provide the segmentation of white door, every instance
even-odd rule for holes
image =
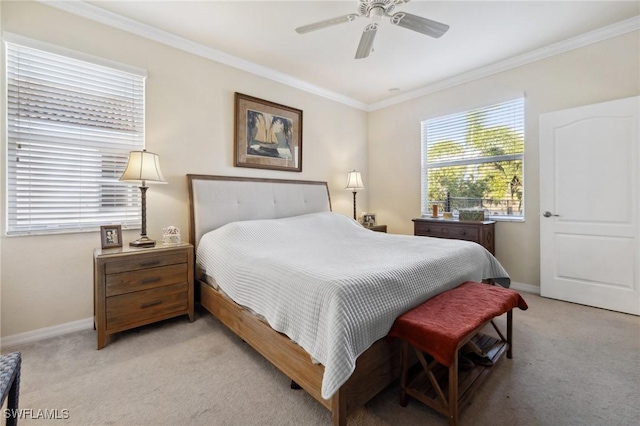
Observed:
[[[540,202],[541,296],[623,312],[640,315],[640,231],[639,193],[640,189],[640,129],[639,125],[640,96],[540,115]]]

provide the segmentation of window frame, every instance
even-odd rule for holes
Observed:
[[[522,215],[486,215],[485,220],[512,222],[525,222],[526,204],[525,178],[526,126],[526,98],[524,92],[500,100],[484,103],[480,105],[433,116],[420,120],[421,140],[421,217],[432,217],[431,203],[429,199],[428,172],[432,169],[440,169],[446,167],[476,165],[480,165],[502,161],[521,161],[521,182],[522,192],[521,207]],[[497,105],[520,101],[522,105],[522,152],[515,154],[509,154],[494,156],[480,157],[432,162],[428,162],[428,139],[427,128],[430,121],[441,119],[455,115],[464,115],[480,111],[486,111]]]
[[[146,70],[97,57],[11,33],[3,33],[4,63],[4,139],[6,144],[3,148],[5,171],[5,193],[3,211],[6,215],[3,225],[5,236],[48,235],[99,231],[101,225],[122,224],[122,229],[137,229],[141,228],[140,191],[136,185],[119,182],[120,168],[124,171],[129,151],[145,149],[145,128]],[[85,180],[84,171],[78,180],[70,180],[69,188],[89,182],[98,188],[88,209],[81,200],[77,208],[74,212],[78,218],[65,223],[62,215],[50,217],[51,223],[35,225],[18,222],[18,202],[21,198],[18,194],[19,167],[10,153],[22,148],[19,140],[25,132],[16,129],[15,123],[20,123],[20,118],[10,110],[9,89],[17,90],[9,71],[21,63],[10,59],[10,55],[16,48],[42,51],[46,55],[59,57],[62,64],[77,72],[73,64],[79,61],[86,63],[91,76],[100,73],[99,68],[108,68],[108,72],[127,77],[137,83],[125,92],[130,98],[137,118],[135,129],[128,135],[117,134],[121,139],[118,143],[112,142],[95,144],[100,135],[90,135],[91,129],[81,124],[59,120],[65,128],[64,136],[68,138],[75,131],[81,133],[81,142],[74,143],[63,139],[57,143],[70,153],[72,159],[74,153],[79,156],[78,148],[84,150],[85,144],[92,147],[98,165],[92,168]],[[52,139],[52,132],[43,124],[42,138],[48,146],[41,151],[49,156],[53,145],[47,138]],[[54,200],[59,200],[67,185],[63,184],[61,192],[52,195]],[[26,215],[31,219],[37,211],[28,206]],[[51,174],[50,163],[44,161],[44,173]],[[109,187],[118,189],[117,193],[104,190]],[[31,200],[31,189],[24,199]],[[115,158],[120,165],[113,166]],[[48,72],[52,72],[50,68],[43,68]],[[105,168],[104,163],[113,165]],[[39,120],[29,118],[35,123]],[[102,126],[96,126],[99,132]],[[27,183],[32,179],[27,176]],[[27,175],[33,174],[30,170]]]

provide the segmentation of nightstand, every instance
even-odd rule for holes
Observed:
[[[491,254],[495,255],[495,246],[494,233],[495,221],[470,221],[448,220],[437,218],[417,218],[413,219],[414,225],[414,235],[419,236],[426,236],[450,239],[458,239],[476,242],[486,248]]]
[[[194,322],[194,266],[194,253],[192,244],[182,244],[173,246],[159,246],[151,248],[135,248],[127,247],[111,249],[94,249],[94,320],[97,333],[97,349],[101,349],[108,344],[110,335],[115,333],[180,315],[188,315],[190,321]]]
[[[376,225],[374,226],[365,226],[365,228],[373,231],[386,233],[387,231],[387,225]]]

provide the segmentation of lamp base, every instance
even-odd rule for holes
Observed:
[[[129,243],[130,247],[136,247],[140,248],[145,247],[154,247],[156,243],[155,240],[151,240],[146,236],[141,236],[138,239]]]

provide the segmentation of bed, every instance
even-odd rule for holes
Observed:
[[[398,377],[400,372],[399,343],[384,337],[396,317],[430,297],[468,280],[507,278],[506,272],[488,252],[473,243],[374,233],[361,227],[351,219],[332,212],[328,188],[325,182],[299,181],[194,175],[188,175],[190,202],[190,240],[196,247],[196,276],[200,278],[200,304],[331,411],[334,424],[346,424],[347,413],[365,403]],[[425,261],[420,251],[431,252],[435,260]]]

